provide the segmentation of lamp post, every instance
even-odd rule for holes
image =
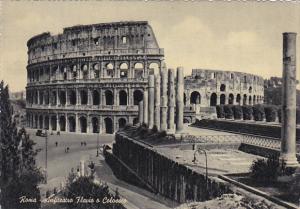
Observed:
[[[99,155],[99,133],[97,133],[97,152],[96,157],[100,156]]]
[[[46,128],[45,131],[45,183],[47,183],[47,168],[48,154],[48,134]]]
[[[196,156],[197,152],[199,154],[204,153],[205,157],[205,161],[206,177],[206,191],[208,191],[208,167],[207,163],[208,165],[207,157],[207,153],[205,149],[198,148],[194,153],[194,158],[192,162],[195,163],[196,163]]]

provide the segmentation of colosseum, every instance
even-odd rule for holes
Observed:
[[[113,133],[128,123],[133,124],[138,124],[138,103],[143,100],[143,92],[147,91],[148,81],[148,75],[159,73],[162,70],[166,70],[164,59],[164,51],[158,44],[151,26],[145,21],[132,21],[128,22],[121,22],[73,26],[64,29],[62,34],[52,35],[48,32],[33,37],[27,42],[28,52],[26,99],[26,111],[27,127],[58,131],[82,133]],[[208,117],[215,112],[215,104],[253,104],[263,102],[263,78],[258,76],[244,73],[225,71],[194,69],[191,76],[185,77],[185,122],[192,122],[198,117]]]

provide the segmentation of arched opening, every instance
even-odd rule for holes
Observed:
[[[57,100],[56,102],[57,98],[56,91],[52,91],[51,94],[51,105],[53,105],[53,106],[57,104]]]
[[[109,77],[113,77],[114,71],[113,69],[114,67],[112,63],[108,63],[106,66],[106,76]]]
[[[75,64],[72,68],[72,79],[77,79],[78,74],[77,71],[77,67]]]
[[[74,117],[72,116],[71,116],[68,118],[69,132],[75,132],[76,130],[76,122]]]
[[[191,93],[190,99],[190,103],[193,104],[201,104],[201,96],[199,92],[195,91]]]
[[[94,78],[99,78],[100,76],[100,67],[98,63],[97,63],[93,65],[93,74]]]
[[[69,95],[69,103],[72,105],[76,105],[77,100],[76,95],[76,91],[72,90],[70,90]]]
[[[95,133],[99,133],[99,121],[97,117],[93,117],[92,120],[92,132]]]
[[[243,105],[246,105],[247,101],[247,96],[248,95],[244,94],[243,99]]]
[[[251,105],[252,105],[252,97],[250,95],[248,99],[248,104]]]
[[[122,118],[121,117],[118,121],[119,125],[119,129],[121,129],[125,127],[126,123],[126,119]]]
[[[237,94],[236,99],[236,103],[240,105],[241,104],[240,101],[241,103],[241,98],[240,94]]]
[[[88,79],[88,66],[85,64],[81,66],[82,74],[82,78],[84,79]]]
[[[49,130],[49,116],[45,116],[44,120],[45,122],[44,121],[45,127],[44,128],[48,130]]]
[[[56,130],[57,129],[56,124],[57,126],[57,120],[56,116],[51,116],[51,124],[52,130]]]
[[[229,94],[228,103],[229,104],[233,104],[234,100],[234,95],[233,94]]]
[[[49,91],[46,91],[44,95],[44,101],[47,106],[49,103]]]
[[[113,123],[111,118],[106,118],[104,119],[105,127],[105,133],[112,134],[113,132]]]
[[[139,105],[139,102],[143,100],[143,92],[139,90],[135,90],[133,94],[134,98],[134,105]]]
[[[126,91],[122,90],[119,92],[119,105],[127,105],[127,95]]]
[[[87,121],[86,117],[82,116],[79,118],[80,128],[80,132],[82,133],[86,133],[87,131]]]
[[[113,95],[112,91],[108,90],[107,91],[106,89],[105,94],[106,105],[113,105],[114,104],[113,99]]]
[[[225,84],[221,84],[220,89],[220,91],[226,91],[226,85]]]
[[[88,100],[88,96],[87,91],[83,90],[82,91],[81,89],[80,94],[81,105],[87,105]]]
[[[150,63],[149,68],[149,75],[156,75],[160,73],[159,71],[159,67],[158,63]]]
[[[256,96],[254,94],[253,99],[253,104],[256,104]]]
[[[142,78],[143,77],[143,73],[144,67],[142,63],[136,63],[134,66],[134,77],[137,78]]]
[[[41,114],[39,117],[39,128],[42,129],[43,129],[43,116]]]
[[[139,122],[139,118],[137,117],[136,116],[133,120],[133,125],[137,125]]]
[[[225,94],[221,94],[220,97],[220,104],[223,105],[225,104],[226,98]]]
[[[120,66],[120,78],[127,78],[128,76],[128,64],[126,63],[122,63]]]
[[[59,95],[60,104],[64,106],[66,103],[66,92],[65,91],[61,91],[60,90]]]
[[[210,99],[210,106],[216,106],[217,102],[217,97],[216,93],[212,93]]]
[[[60,115],[59,120],[60,131],[66,131],[66,121],[65,116],[61,116]]]
[[[249,93],[252,93],[252,87],[250,85],[249,89]]]
[[[97,90],[93,90],[92,94],[93,100],[93,105],[100,105],[100,95],[98,91]]]
[[[62,78],[63,80],[67,80],[68,79],[68,75],[67,68],[65,67],[61,69]]]

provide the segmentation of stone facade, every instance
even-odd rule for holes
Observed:
[[[139,121],[138,114],[139,104],[144,98],[148,99],[148,75],[158,75],[166,66],[164,62],[164,51],[160,48],[150,25],[145,21],[132,21],[130,22],[122,22],[75,26],[64,29],[62,34],[54,35],[43,33],[32,38],[27,42],[28,50],[27,80],[26,95],[26,113],[27,126],[33,128],[41,128],[50,130],[83,133],[113,133],[128,123],[135,124],[147,119],[148,113]],[[210,114],[216,104],[228,103],[253,104],[263,102],[263,79],[258,76],[237,72],[195,69],[190,76],[185,77],[184,83],[184,122],[194,122],[196,113]],[[162,108],[166,108],[167,97],[163,93],[161,96]],[[148,108],[143,107],[144,114]],[[167,84],[162,83],[162,88]]]
[[[47,32],[32,38],[27,42],[28,50],[28,58],[27,73],[28,81],[26,89],[27,103],[27,126],[34,128],[44,128],[59,131],[90,133],[112,133],[127,123],[138,123],[138,104],[143,98],[143,93],[148,84],[148,76],[159,70],[164,60],[164,52],[159,47],[150,25],[146,22],[119,22],[115,23],[80,26],[65,28],[62,34],[53,36]]]

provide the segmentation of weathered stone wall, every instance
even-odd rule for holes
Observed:
[[[201,201],[208,200],[226,193],[230,193],[229,187],[223,182],[211,177],[208,180],[208,186],[206,192],[206,183],[205,174],[198,173],[189,168],[184,165],[177,163],[151,148],[137,141],[131,139],[122,132],[118,132],[115,137],[116,141],[113,146],[113,154],[134,171],[145,183],[151,186],[154,190],[162,195],[178,202],[185,202],[190,200],[197,201]],[[120,172],[118,160],[110,164],[115,173]],[[126,177],[122,176],[122,179],[127,181],[132,181]],[[121,175],[116,174],[117,176]]]

